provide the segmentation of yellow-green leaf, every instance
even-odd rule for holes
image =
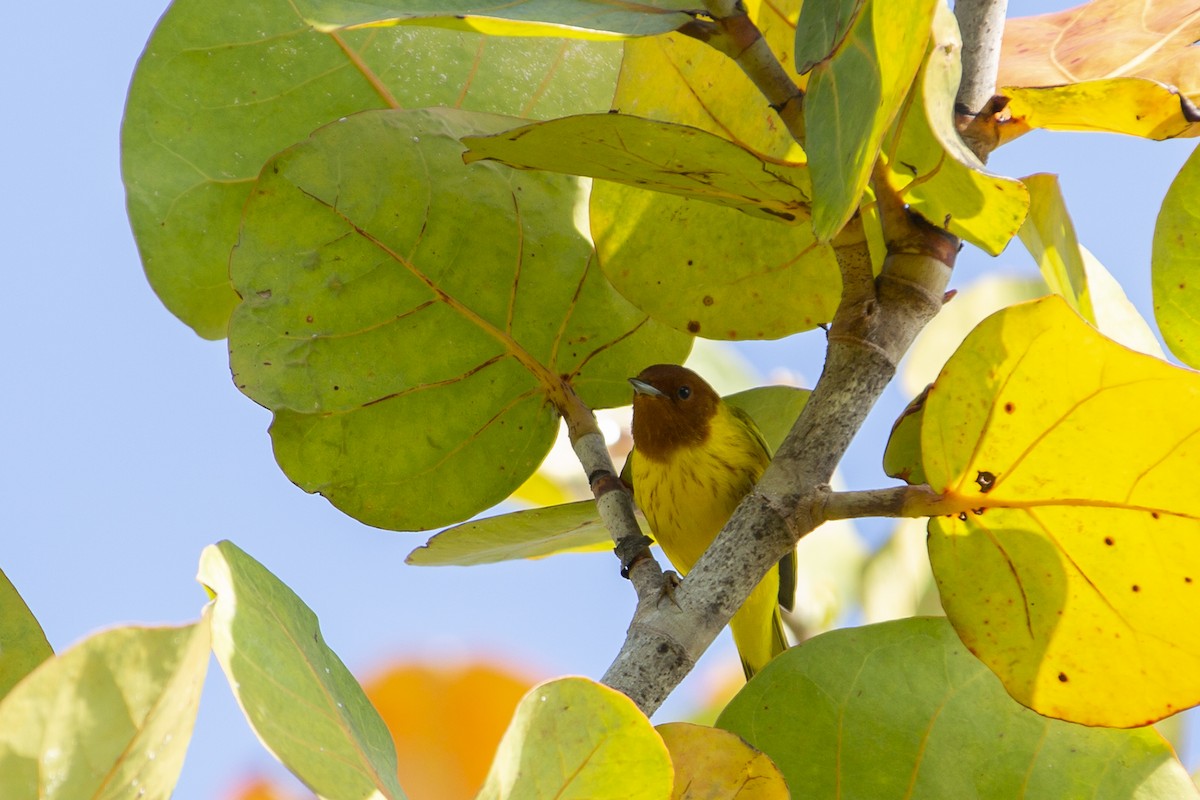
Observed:
[[[518,168],[537,169],[609,180],[731,207],[766,219],[788,222],[809,219],[811,189],[806,165],[771,162],[738,144],[697,128],[621,114],[580,115],[527,125],[487,137],[467,137],[462,141],[470,148],[463,158],[469,163],[489,158]]]
[[[618,44],[550,39],[514,40],[429,28],[406,27],[325,34],[311,29],[288,0],[258,0],[253,3],[175,0],[164,14],[143,52],[132,80],[122,128],[122,168],[131,223],[149,281],[164,304],[204,338],[224,338],[229,318],[238,300],[228,274],[229,252],[236,243],[240,216],[260,168],[271,155],[305,138],[314,128],[357,111],[389,107],[451,106],[538,119],[609,108],[621,51]]]
[[[53,651],[38,621],[6,575],[0,570],[0,700],[4,697],[20,680],[46,659],[54,656]]]
[[[360,800],[367,797],[404,798],[396,777],[397,764],[394,745],[386,727],[349,670],[323,640],[315,614],[284,583],[232,543],[224,541],[203,550],[197,578],[213,597],[213,650],[246,717],[263,745],[314,792],[330,800]]]
[[[921,445],[927,481],[954,512],[930,521],[930,555],[944,606],[964,642],[1001,677],[1012,696],[1043,714],[1095,725],[1129,726],[1146,724],[1200,702],[1200,629],[1191,622],[1200,616],[1200,497],[1192,483],[1200,465],[1195,419],[1200,418],[1200,375],[1125,348],[1100,335],[1056,296],[999,311],[978,326],[949,360],[927,398]]]
[[[1079,243],[1056,176],[1048,174],[1035,174],[1022,179],[1029,190],[1031,199],[1030,212],[1020,232],[1020,238],[1036,261],[1048,287],[1068,301],[1073,309],[1109,337],[1133,349],[1161,357],[1163,353],[1152,330],[1126,296],[1122,287],[1093,255]]]
[[[543,508],[529,509],[467,522],[436,534],[424,545],[412,551],[406,559],[407,563],[424,566],[471,565],[540,557],[567,552],[586,552],[612,549],[612,537],[598,515],[593,499]],[[725,396],[725,400],[749,413],[755,421],[772,451],[776,450],[793,425],[808,399],[810,391],[786,386],[765,386]],[[639,512],[636,517],[645,534],[652,535]]]
[[[626,41],[613,106],[623,113],[701,128],[773,159],[788,162],[805,161],[804,153],[775,113],[764,101],[761,93],[732,59],[697,39],[676,33]],[[805,82],[793,69],[792,51],[801,0],[784,0],[768,3],[761,0],[745,0],[745,10],[791,78],[803,86]]]
[[[1059,86],[1035,87],[1006,87],[1000,93],[1009,100],[1005,110],[1010,117],[1000,129],[1006,141],[1034,129],[1118,133],[1157,140],[1200,135],[1200,117],[1191,101],[1181,97],[1177,89],[1152,80],[1126,77],[1087,81]]]
[[[796,26],[795,47],[796,70],[801,73],[807,73],[817,64],[827,58],[841,45],[863,8],[865,0],[809,0],[803,3]]]
[[[428,25],[480,32],[494,36],[570,36],[574,38],[611,39],[660,34],[675,30],[693,19],[694,5],[682,0],[656,0],[649,2],[598,0],[518,0],[514,2],[481,2],[477,0],[435,0],[392,2],[363,2],[359,0],[296,0],[296,8],[302,16],[319,30],[386,25]]]
[[[505,499],[532,474],[554,442],[566,380],[592,408],[627,404],[627,377],[652,362],[682,360],[690,339],[654,323],[612,291],[593,262],[591,245],[574,218],[586,199],[576,179],[488,164],[463,165],[459,136],[511,128],[513,119],[443,109],[363,113],[327,127],[269,162],[245,211],[241,240],[231,260],[231,275],[243,299],[230,324],[230,359],[237,383],[251,398],[276,412],[271,431],[277,459],[290,478],[365,523],[392,529],[422,529],[461,521]]]
[[[885,134],[907,96],[926,53],[936,2],[932,0],[898,4],[876,0],[866,0],[850,31],[830,59],[817,65],[811,72],[805,104],[807,143],[814,193],[813,224],[817,239],[826,242],[835,235],[857,210]]]
[[[671,796],[672,770],[666,746],[646,718],[626,695],[583,678],[561,678],[534,687],[521,702],[504,737],[477,800],[538,800],[551,797],[560,800],[658,800]]]
[[[1187,160],[1164,197],[1154,232],[1151,269],[1155,316],[1167,347],[1182,361],[1194,367],[1200,367],[1200,147]]]
[[[464,523],[436,534],[424,545],[412,551],[406,559],[407,563],[421,566],[472,565],[519,559],[538,558],[559,553],[611,548],[611,536],[598,515],[594,500],[585,500],[548,507],[523,510]],[[639,523],[644,525],[644,520],[638,515]]]
[[[1039,173],[1022,179],[1030,194],[1029,214],[1020,231],[1020,238],[1040,268],[1043,278],[1051,290],[1064,298],[1077,313],[1094,323],[1095,318],[1082,257],[1072,221],[1067,211],[1056,174]]]
[[[1029,204],[1028,193],[1020,181],[987,172],[977,157],[966,147],[954,126],[954,104],[961,71],[961,41],[955,19],[947,7],[939,4],[934,15],[933,38],[927,59],[916,81],[914,90],[897,121],[898,133],[888,152],[887,178],[911,207],[930,222],[994,255],[1000,254],[1020,227]]]
[[[732,340],[781,338],[832,320],[842,285],[832,248],[816,243],[809,225],[783,226],[711,204],[607,182],[593,186],[590,211],[591,229],[604,275],[625,298],[660,323],[704,338]]]
[[[963,646],[945,619],[912,618],[823,634],[783,653],[743,688],[722,713],[716,725],[738,734],[773,759],[796,796],[900,800],[904,798],[1093,798],[1109,800],[1198,797],[1198,793],[1167,743],[1151,729],[1130,731],[1087,727],[1041,716],[1011,700],[998,680]],[[1126,684],[1103,696],[1108,700],[1131,688]]]
[[[789,800],[791,795],[781,773],[766,755],[754,749],[739,737],[725,730],[689,723],[677,722],[655,727],[667,746],[675,772],[672,800]]]
[[[85,798],[166,800],[173,792],[191,735],[209,659],[210,625],[207,613],[197,624],[167,628],[120,627],[97,634],[56,657],[45,660],[0,702],[0,797],[17,799],[74,800]]]

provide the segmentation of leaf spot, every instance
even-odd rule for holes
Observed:
[[[700,330],[700,322],[693,320],[688,322],[687,327],[688,331],[693,334],[697,334]]]
[[[1064,672],[1060,672],[1057,677],[1060,682],[1065,683],[1069,681],[1068,676]]]
[[[712,306],[714,303],[714,298],[710,295],[705,295],[702,302],[706,306]]]
[[[1005,413],[1012,414],[1015,410],[1015,405],[1011,402],[1007,402],[1004,407]]]
[[[981,492],[986,494],[994,487],[996,479],[994,474],[988,471],[978,471],[977,476],[975,480],[979,487]]]
[[[1136,584],[1133,584],[1131,588],[1133,592],[1138,593],[1136,592],[1140,592],[1140,586]]]
[[[1114,546],[1114,541],[1112,537],[1105,537],[1104,541],[1106,545],[1110,546]]]

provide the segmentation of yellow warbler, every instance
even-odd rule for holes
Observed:
[[[630,380],[634,388],[632,430],[634,446],[628,467],[635,499],[663,551],[681,575],[690,570],[728,520],[735,508],[758,480],[772,457],[754,421],[743,411],[727,403],[697,374],[679,365],[652,365]],[[780,603],[790,609],[795,587],[795,555],[793,551],[763,578],[729,623],[748,679],[788,646],[782,623]]]

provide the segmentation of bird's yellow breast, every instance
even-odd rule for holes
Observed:
[[[650,459],[635,449],[631,466],[635,500],[646,516],[656,539],[680,574],[686,574],[705,551],[740,502],[762,475],[769,458],[758,437],[722,403],[711,424],[708,438],[699,445],[675,448],[665,459]]]

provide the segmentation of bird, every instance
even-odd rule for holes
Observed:
[[[698,374],[680,365],[658,364],[645,368],[637,377],[628,379],[634,388],[632,428],[633,446],[624,471],[632,484],[634,499],[646,518],[655,539],[680,576],[687,574],[724,526],[740,502],[758,481],[773,455],[758,428],[747,413],[723,400]],[[794,550],[767,573],[729,623],[747,681],[788,647],[780,607],[791,609],[795,590],[796,558]]]

